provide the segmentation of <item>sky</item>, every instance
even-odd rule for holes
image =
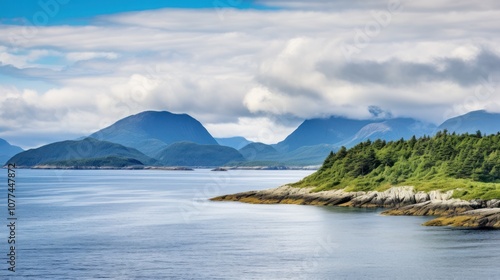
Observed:
[[[374,0],[370,1],[350,0],[323,1],[273,0],[248,1],[244,0],[172,1],[21,0],[0,2],[0,137],[24,148],[32,148],[52,142],[82,137],[110,125],[121,118],[147,110],[164,110],[176,113],[186,113],[201,121],[214,137],[244,136],[248,139],[271,144],[281,141],[305,119],[332,115],[366,120],[377,116],[408,117],[438,124],[449,118],[480,109],[500,113],[500,1],[489,0],[477,2],[460,0]]]

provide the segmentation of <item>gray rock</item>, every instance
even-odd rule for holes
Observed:
[[[500,199],[493,199],[486,202],[486,207],[491,208],[500,208]]]
[[[416,193],[414,187],[409,186],[397,187],[392,187],[387,190],[382,192],[377,191],[361,192],[347,192],[343,189],[314,192],[314,188],[297,188],[286,185],[272,189],[259,191],[247,192],[213,198],[212,200],[225,200],[238,201],[252,203],[276,203],[342,206],[379,208],[394,208],[383,212],[383,214],[392,215],[417,215],[421,216],[430,215],[446,215],[457,214],[476,209],[500,207],[500,200],[496,199],[487,201],[478,199],[467,201],[452,198],[453,191],[442,192],[438,191],[432,191],[428,193],[420,191]]]

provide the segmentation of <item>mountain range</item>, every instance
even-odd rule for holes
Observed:
[[[8,147],[1,152],[19,153],[8,160],[19,165],[30,166],[45,164],[67,166],[96,164],[100,166],[113,165],[119,166],[136,165],[188,166],[259,165],[292,165],[301,166],[321,164],[330,151],[335,151],[342,146],[351,147],[361,142],[379,139],[389,141],[434,134],[438,131],[447,129],[449,133],[476,133],[477,129],[486,134],[493,134],[500,131],[500,114],[483,111],[475,111],[446,121],[438,127],[432,124],[409,118],[400,118],[365,120],[356,120],[338,117],[305,120],[300,126],[281,142],[273,145],[251,142],[242,137],[222,138],[215,139],[200,122],[188,115],[166,112],[146,111],[120,120],[110,126],[91,134],[89,138],[73,141],[63,141],[22,152],[19,148],[0,141],[0,147]]]

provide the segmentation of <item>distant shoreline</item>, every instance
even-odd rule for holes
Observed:
[[[304,167],[296,166],[257,166],[251,167],[247,166],[237,167],[228,167],[206,166],[196,166],[192,167],[176,166],[127,166],[123,167],[105,166],[66,166],[44,165],[38,165],[36,166],[17,166],[16,169],[28,169],[51,170],[159,170],[182,171],[192,171],[196,169],[210,169],[216,171],[216,169],[233,170],[316,170],[320,167],[316,166],[308,166]],[[7,166],[3,166],[2,168],[7,168]]]
[[[317,170],[322,166],[237,166],[233,167],[222,167],[229,170]]]
[[[42,165],[37,166],[17,166],[16,169],[26,169],[49,170],[161,170],[184,171],[191,171],[195,169],[186,167],[168,167],[146,166],[130,166],[124,167],[102,166],[64,166]],[[6,169],[6,166],[1,167]]]

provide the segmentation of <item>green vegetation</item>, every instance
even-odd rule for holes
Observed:
[[[335,153],[331,152],[318,171],[293,185],[297,187],[307,187],[314,186],[316,191],[347,188],[348,191],[355,191],[384,190],[392,186],[401,186],[410,185],[421,191],[440,190],[455,190],[454,197],[458,198],[469,199],[477,198],[486,199],[500,198],[500,134],[484,136],[479,131],[475,134],[449,134],[446,130],[438,133],[433,137],[425,136],[416,140],[415,136],[408,140],[401,140],[390,142],[380,140],[363,142],[348,150],[344,147]]]
[[[136,166],[143,166],[143,163],[138,160],[131,158],[126,158],[110,156],[109,157],[99,158],[80,159],[59,161],[47,162],[46,165],[51,165],[60,167],[64,166],[65,167],[116,167],[121,168],[119,167]]]

